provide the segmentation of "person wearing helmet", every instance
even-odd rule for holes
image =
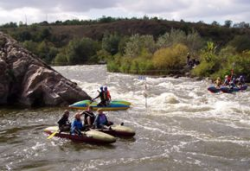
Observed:
[[[71,130],[71,134],[73,135],[77,134],[78,135],[82,135],[81,131],[82,131],[84,130],[84,126],[83,126],[81,118],[81,114],[80,113],[76,113],[75,116],[75,118],[73,122],[72,121]]]
[[[243,75],[240,75],[238,79],[237,77],[237,84],[240,88],[241,87],[245,84],[245,80]]]
[[[220,87],[222,84],[221,78],[219,77],[218,76],[215,82],[217,88],[221,88]]]
[[[107,87],[104,87],[105,97],[107,107],[109,105],[111,100],[111,96],[109,91]]]
[[[101,101],[100,102],[97,106],[104,107],[106,106],[106,101],[104,88],[102,87],[100,87],[100,91],[98,91],[99,93],[97,97],[91,100],[93,101],[98,98],[100,98]]]

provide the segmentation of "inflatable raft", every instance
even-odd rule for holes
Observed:
[[[113,125],[109,128],[111,129],[99,129],[99,131],[100,131],[113,136],[127,138],[133,137],[135,134],[135,130],[126,126],[120,125]]]
[[[65,132],[57,133],[54,135],[57,137],[69,139],[75,141],[87,143],[96,144],[108,144],[116,142],[116,138],[114,136],[101,132],[97,130],[88,130],[90,131],[82,132],[82,135],[70,135],[70,133],[69,132]],[[50,127],[46,128],[45,127],[44,132],[50,135],[51,134],[58,130],[58,126],[52,126]]]
[[[230,88],[226,86],[222,86],[219,88],[214,87],[216,86],[212,86],[208,87],[208,90],[213,93],[217,93],[221,91],[221,92],[226,93],[231,93],[235,92],[242,91],[246,90],[248,86],[246,85],[241,86],[243,87],[236,87]]]
[[[118,100],[111,101],[109,105],[104,107],[98,106],[98,103],[96,102],[92,102],[92,104],[90,100],[82,100],[84,101],[80,101],[70,105],[69,104],[69,108],[75,109],[86,110],[89,105],[93,107],[93,110],[102,109],[104,111],[110,111],[121,110],[125,110],[129,108],[131,104],[130,102]]]
[[[231,88],[227,87],[221,87],[220,90],[224,93],[231,93],[235,92],[242,91],[246,90],[248,86],[246,85],[244,85],[240,87],[235,87]]]
[[[220,88],[218,88],[214,86],[211,86],[206,89],[212,93],[217,93],[221,91]]]

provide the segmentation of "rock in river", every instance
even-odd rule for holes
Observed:
[[[36,56],[24,48],[20,45],[13,39],[0,31],[0,105],[6,105],[17,104],[23,106],[53,106],[66,105],[81,100],[90,99],[87,93],[86,93],[73,82],[63,77],[62,75],[46,64]]]

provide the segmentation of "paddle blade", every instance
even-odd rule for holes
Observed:
[[[48,137],[46,138],[49,139],[53,138],[56,134],[57,132],[58,134],[58,130],[57,130]]]

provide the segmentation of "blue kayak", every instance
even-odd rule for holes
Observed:
[[[248,86],[246,85],[244,85],[240,87],[235,87],[231,88],[226,86],[222,86],[219,88],[218,88],[214,86],[212,86],[208,87],[208,91],[212,92],[213,93],[223,92],[224,93],[231,93],[235,92],[242,91],[246,90]]]

